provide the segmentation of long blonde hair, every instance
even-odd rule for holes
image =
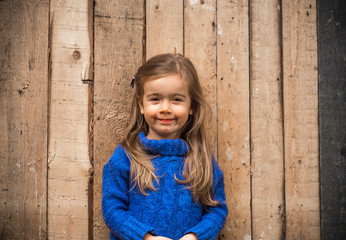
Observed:
[[[213,182],[212,154],[207,141],[206,131],[207,117],[210,116],[210,109],[203,94],[202,88],[195,68],[189,59],[179,54],[161,54],[151,58],[139,68],[134,80],[135,90],[132,103],[132,108],[128,132],[123,141],[122,144],[131,160],[131,178],[133,186],[138,186],[139,190],[145,195],[147,189],[156,190],[153,182],[158,180],[150,158],[142,148],[138,137],[139,133],[143,131],[147,136],[149,128],[142,114],[141,114],[138,101],[142,101],[144,90],[144,83],[148,80],[158,79],[170,75],[178,75],[188,83],[191,100],[191,108],[193,113],[181,130],[181,138],[185,140],[189,147],[189,152],[185,159],[185,163],[183,172],[184,180],[180,180],[175,178],[177,182],[187,185],[191,190],[195,201],[200,201],[203,205],[214,206],[220,203],[214,199]]]

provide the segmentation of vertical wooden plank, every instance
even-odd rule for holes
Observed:
[[[283,85],[284,93],[285,159],[285,186],[286,208],[286,239],[320,239],[319,188],[319,164],[318,119],[318,88],[317,65],[317,43],[316,0],[300,1],[289,1],[287,0],[282,2],[283,28],[283,73],[284,81]]]
[[[346,2],[341,0],[330,1],[324,0],[318,0],[318,49],[319,61],[318,65],[319,75],[319,116],[320,156],[321,210],[321,238],[325,240],[332,239],[346,239],[346,203],[345,199],[346,191],[346,96],[346,70],[345,66],[346,46]],[[303,14],[309,11],[302,11]]]
[[[183,43],[184,34],[183,31],[183,24],[184,19],[183,14],[183,0],[168,1],[166,0],[147,0],[146,3],[146,59],[158,54],[167,53],[174,53],[174,52],[184,54]]]
[[[204,1],[186,1],[184,8],[184,42],[185,56],[191,60],[195,66],[199,76],[205,95],[212,110],[212,118],[208,127],[208,135],[211,146],[216,157],[217,155],[217,113],[216,90],[216,4],[215,0],[208,0]]]
[[[144,0],[128,1],[118,0],[114,1],[100,0],[95,2],[95,71],[94,98],[94,204],[94,239],[109,239],[109,230],[104,223],[101,212],[101,198],[102,170],[104,165],[109,159],[116,146],[124,136],[125,132],[123,130],[126,128],[131,106],[133,90],[130,86],[130,81],[137,69],[142,64],[143,58],[143,53],[144,15]]]
[[[48,16],[49,10],[48,1],[0,1],[0,33],[1,37],[0,46],[0,158],[1,165],[0,172],[0,239],[46,239],[46,213],[47,141],[47,111],[48,77]]]
[[[283,217],[284,203],[283,194],[283,148],[282,83],[281,60],[280,1],[274,0],[270,1],[262,0],[251,1],[251,34],[250,38],[251,54],[250,62],[251,66],[250,80],[251,94],[251,134],[252,188],[252,209],[253,239],[279,239],[283,238]]]
[[[89,68],[91,63],[90,48],[91,41],[89,33],[88,17],[88,0],[83,1],[52,1],[50,6],[51,28],[51,71],[50,94],[49,136],[48,183],[48,238],[57,239],[88,239],[88,186],[91,168],[89,153],[88,135],[89,97],[88,85],[82,82],[89,77]]]
[[[218,75],[217,80],[218,126],[218,154],[219,164],[224,172],[225,180],[225,188],[229,213],[226,225],[221,235],[223,239],[242,239],[247,240],[251,239],[251,214],[250,201],[251,197],[250,186],[250,140],[249,99],[250,95],[249,90],[249,40],[248,1],[241,0],[236,2],[224,1],[217,1],[217,26],[218,30],[217,39],[217,71]]]

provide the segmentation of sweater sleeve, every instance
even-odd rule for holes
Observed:
[[[213,157],[213,165],[214,171],[213,184],[215,196],[215,199],[221,203],[218,205],[213,207],[209,207],[205,210],[203,215],[201,221],[190,229],[185,232],[185,234],[192,232],[196,234],[199,240],[206,240],[215,239],[218,235],[222,229],[225,223],[228,212],[228,208],[226,204],[225,194],[224,189],[224,184],[223,173]]]
[[[130,163],[122,147],[118,145],[108,163],[104,166],[103,171],[102,194],[102,212],[104,220],[111,232],[121,239],[142,240],[147,232],[151,232],[154,230],[149,226],[140,222],[134,217],[130,215],[128,211],[129,201],[129,190],[130,182],[129,178],[130,170]]]

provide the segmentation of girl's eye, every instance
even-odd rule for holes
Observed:
[[[183,100],[180,98],[174,98],[173,101],[176,102],[181,102]]]
[[[154,97],[150,99],[150,101],[155,102],[159,101],[159,98],[155,97]]]

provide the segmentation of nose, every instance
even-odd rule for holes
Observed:
[[[160,112],[163,113],[167,112],[171,112],[171,106],[169,101],[167,100],[163,100],[165,101],[162,101]]]

